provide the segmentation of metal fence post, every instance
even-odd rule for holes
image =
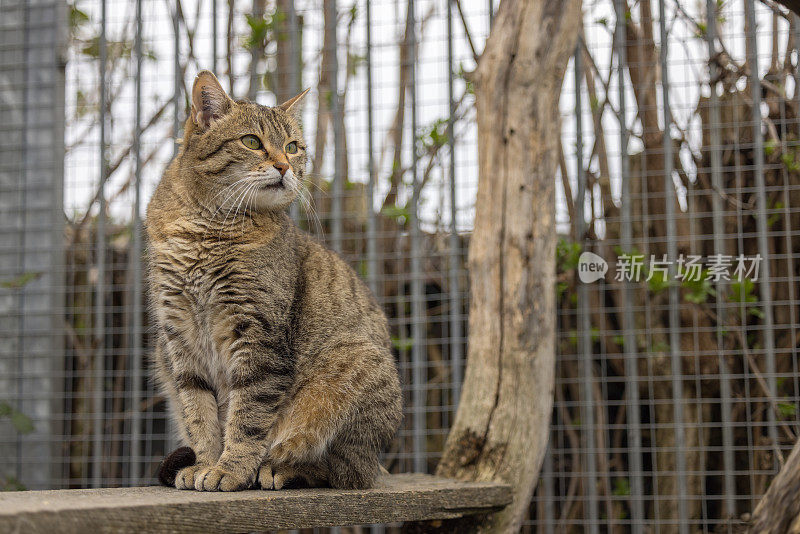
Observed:
[[[337,54],[338,49],[337,30],[337,8],[336,0],[327,0],[323,3],[328,11],[325,22],[329,25],[328,31],[332,32],[334,50],[331,51],[331,70],[330,74],[331,92],[330,104],[332,109],[332,113],[334,140],[334,173],[331,190],[332,194],[331,224],[332,228],[331,235],[331,243],[334,250],[338,252],[343,252],[342,233],[343,229],[342,208],[344,185],[343,181],[347,179],[344,170],[345,149],[342,128],[342,111],[339,100],[338,75],[339,66]]]
[[[642,444],[640,417],[638,354],[633,311],[633,299],[631,281],[621,281],[624,304],[623,319],[623,340],[626,394],[626,416],[630,430],[629,437],[629,473],[631,492],[631,509],[632,531],[637,534],[643,532],[644,516],[642,465]],[[617,36],[613,44],[617,62],[618,94],[619,103],[618,118],[620,129],[620,161],[622,186],[621,227],[621,235],[622,247],[626,253],[631,253],[633,247],[629,160],[628,153],[629,135],[626,116],[625,71],[627,64],[625,31],[627,3],[622,0],[615,0],[616,26]]]
[[[750,55],[747,59],[750,69],[749,79],[750,83],[752,103],[754,174],[756,188],[757,210],[757,240],[759,253],[761,257],[759,284],[760,288],[759,297],[762,304],[764,317],[764,348],[763,352],[766,362],[765,374],[771,401],[775,399],[777,394],[774,329],[771,287],[771,257],[767,235],[769,228],[767,221],[767,213],[768,209],[764,173],[764,148],[762,132],[761,99],[761,84],[758,63],[758,46],[756,34],[755,6],[753,0],[747,0],[745,4],[748,29],[747,33]],[[770,406],[767,410],[769,436],[775,450],[774,465],[777,470],[780,466],[779,460],[781,456],[774,409]]]
[[[731,419],[731,397],[730,374],[724,352],[724,340],[720,326],[725,324],[724,287],[725,281],[721,278],[717,285],[716,301],[718,360],[720,380],[721,427],[723,447],[723,482],[726,513],[729,518],[736,514],[735,501],[736,491],[734,473],[735,468],[733,431]],[[709,110],[711,176],[713,190],[710,194],[712,198],[714,245],[715,254],[720,255],[726,254],[724,235],[725,231],[722,215],[723,208],[722,204],[721,145],[719,127],[720,120],[719,99],[717,93],[717,71],[716,62],[710,61],[709,66],[710,106]],[[710,58],[716,54],[717,18],[717,0],[706,0],[708,53]]]
[[[459,272],[461,268],[461,247],[458,233],[457,212],[457,191],[455,129],[456,103],[454,99],[454,75],[453,70],[455,63],[453,49],[452,0],[446,0],[447,32],[448,84],[448,97],[449,107],[447,140],[449,151],[449,184],[450,220],[448,279],[449,319],[450,339],[450,362],[452,375],[453,405],[458,406],[463,378],[463,353],[461,341],[463,334],[461,313],[462,309],[460,291]]]
[[[103,432],[105,399],[104,395],[105,367],[105,343],[106,329],[105,325],[106,259],[106,199],[105,188],[107,176],[106,145],[106,122],[107,91],[106,84],[107,52],[106,46],[107,0],[101,0],[101,31],[99,41],[99,90],[100,94],[99,115],[100,132],[99,145],[99,153],[100,167],[98,189],[98,209],[95,246],[97,277],[95,287],[95,301],[94,326],[95,332],[94,369],[92,382],[93,396],[92,487],[102,486],[102,468],[104,456],[103,445]]]
[[[136,64],[134,125],[132,155],[135,171],[132,240],[132,245],[130,253],[130,265],[132,282],[130,296],[132,304],[132,325],[129,345],[131,352],[131,428],[130,479],[133,484],[137,484],[141,476],[140,442],[141,438],[141,401],[143,341],[143,311],[142,307],[143,289],[142,254],[143,255],[141,209],[141,112],[142,88],[142,0],[136,0],[136,26],[135,49]]]
[[[412,192],[409,222],[410,243],[412,316],[412,353],[414,416],[414,468],[416,472],[425,472],[427,468],[426,449],[426,387],[427,362],[425,346],[425,326],[423,322],[425,314],[425,306],[422,282],[422,271],[420,253],[419,200],[419,189],[417,139],[417,112],[416,81],[417,45],[415,6],[414,0],[409,0],[408,15],[411,19],[410,23],[411,35],[409,41],[409,83],[411,114],[411,138],[410,143],[412,154]]]

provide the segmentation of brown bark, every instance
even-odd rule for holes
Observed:
[[[800,492],[800,440],[794,447],[782,469],[769,486],[769,489],[754,511],[748,533],[753,534],[762,534],[782,532],[789,534],[800,534],[800,501],[797,497]]]
[[[553,397],[555,352],[555,225],[554,176],[558,163],[559,123],[558,102],[564,71],[574,48],[579,27],[580,3],[576,0],[503,0],[475,75],[480,164],[475,226],[469,252],[472,297],[469,318],[468,364],[461,402],[437,474],[465,480],[502,481],[513,485],[514,503],[473,527],[476,531],[517,532],[527,509],[546,448]]]
[[[789,10],[798,15],[800,15],[800,0],[774,0],[778,3],[789,9]]]

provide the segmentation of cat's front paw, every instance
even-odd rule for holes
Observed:
[[[201,470],[209,468],[208,464],[194,464],[178,471],[175,480],[175,487],[178,489],[195,489],[195,482],[197,478],[197,475]]]
[[[264,462],[260,467],[257,476],[257,482],[259,487],[264,490],[270,490],[275,489],[274,484],[274,472],[272,466],[269,462]]]
[[[199,491],[238,491],[246,489],[250,486],[250,482],[244,478],[228,470],[224,469],[218,465],[210,467],[206,467],[198,472],[195,476],[194,488]]]

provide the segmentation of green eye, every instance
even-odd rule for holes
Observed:
[[[297,142],[293,141],[286,145],[285,150],[286,154],[294,154],[298,152],[298,149]]]
[[[246,135],[241,138],[241,140],[244,146],[252,150],[258,150],[262,148],[262,144],[259,138],[254,135]]]

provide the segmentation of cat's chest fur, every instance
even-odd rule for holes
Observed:
[[[254,296],[258,297],[258,305],[270,307],[263,292],[258,290],[264,268],[256,269],[248,255],[253,249],[246,245],[209,239],[174,238],[152,243],[153,263],[151,277],[158,321],[181,339],[200,368],[205,370],[218,388],[226,389],[226,362],[214,333],[216,326],[225,321],[225,316],[247,305],[252,305]]]
[[[156,263],[155,267],[157,278],[161,282],[160,289],[164,292],[174,294],[179,291],[184,299],[190,301],[196,314],[210,308],[223,292],[236,290],[248,269],[248,262],[240,246],[226,242],[212,242],[208,240],[195,240],[175,238],[154,245]]]

